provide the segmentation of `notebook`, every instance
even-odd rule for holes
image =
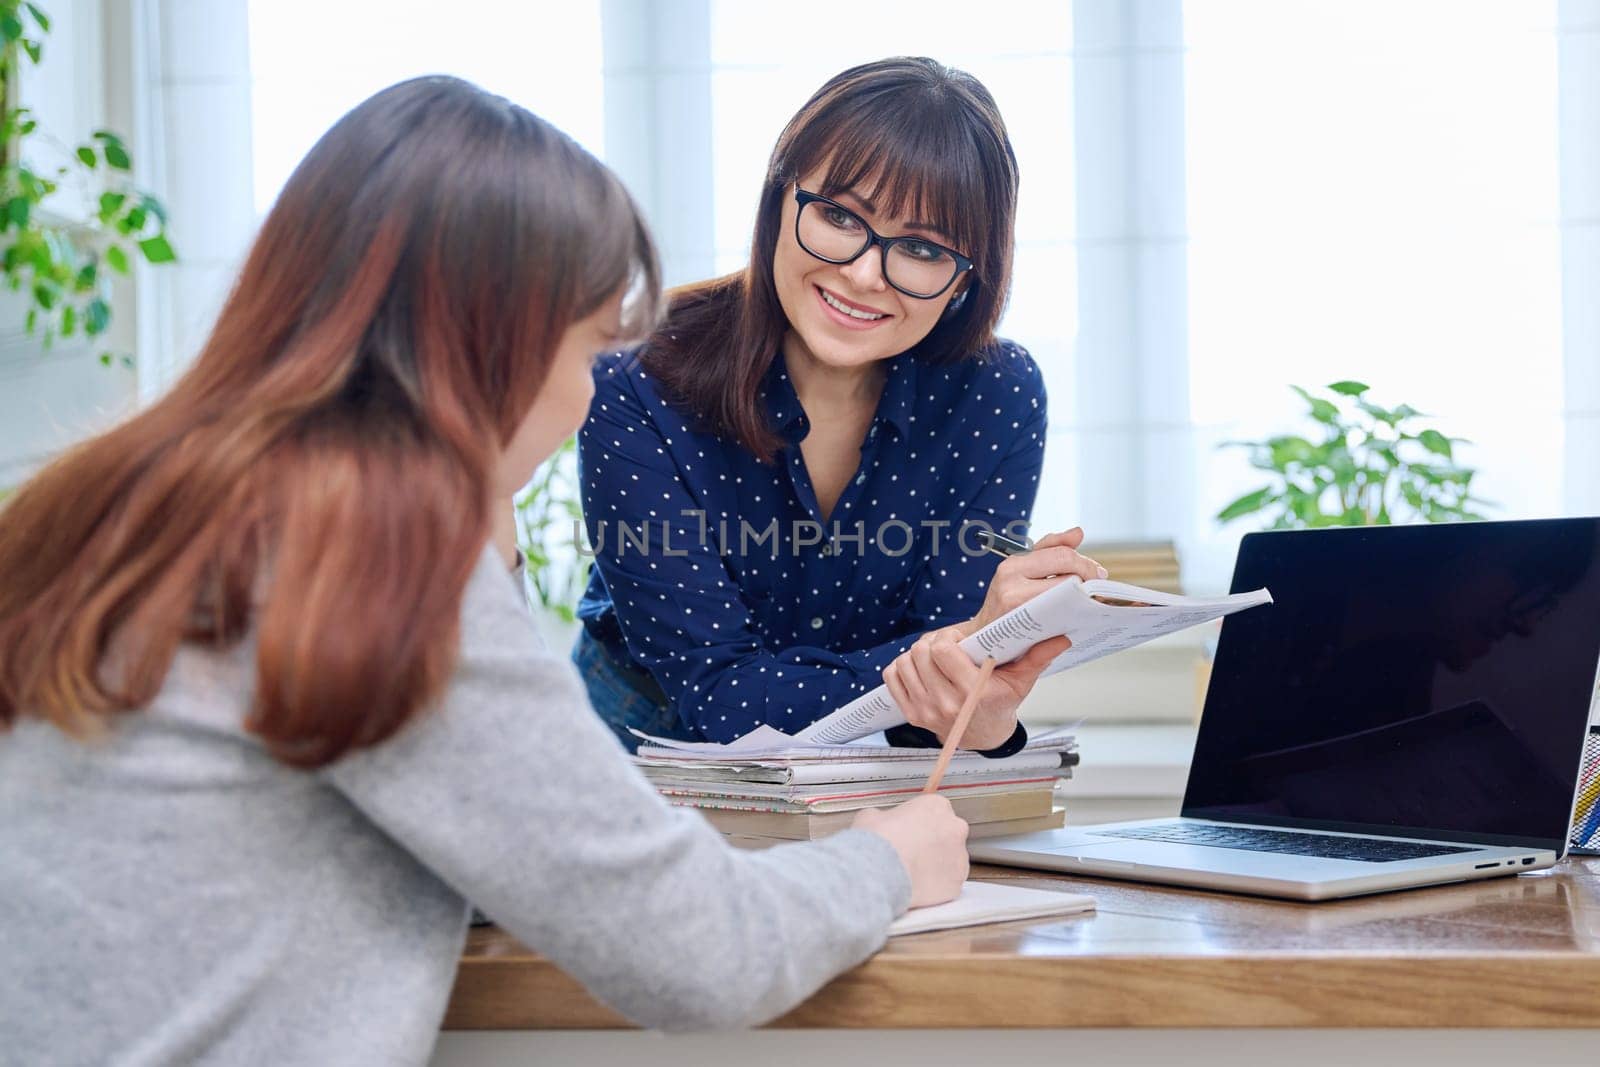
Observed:
[[[1093,910],[1096,904],[1092,897],[998,883],[966,881],[958,899],[944,904],[912,909],[891,924],[888,935],[894,936],[985,924],[1055,916]]]
[[[1569,852],[1587,855],[1600,855],[1600,725],[1591,725],[1586,741],[1569,841]]]

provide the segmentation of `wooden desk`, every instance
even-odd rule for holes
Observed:
[[[1098,899],[1098,912],[1059,920],[1014,923],[895,938],[874,958],[835,980],[773,1026],[785,1028],[1347,1028],[1600,1027],[1600,859],[1575,859],[1540,874],[1321,904],[1303,904],[990,867],[974,867],[974,877],[1090,893]],[[558,970],[499,931],[491,928],[472,931],[444,1027],[459,1030],[609,1029],[627,1025]]]

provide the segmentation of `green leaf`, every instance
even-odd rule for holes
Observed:
[[[109,367],[112,363],[112,357],[110,353],[101,353],[98,358],[101,365]]]
[[[1227,522],[1259,510],[1273,500],[1273,488],[1268,486],[1246,494],[1230,503],[1215,516],[1219,522]]]
[[[36,201],[42,199],[45,190],[42,181],[29,169],[25,167],[19,167],[16,172],[16,179],[23,193]]]
[[[73,287],[78,292],[89,292],[95,288],[98,278],[98,266],[94,261],[90,261],[80,268],[73,279]]]
[[[11,224],[20,228],[26,225],[30,216],[32,201],[24,196],[14,196],[6,203],[6,220]]]
[[[1450,440],[1441,433],[1435,430],[1430,429],[1419,432],[1417,439],[1421,445],[1431,452],[1452,459],[1452,446]]]
[[[163,204],[158,199],[145,194],[141,199],[141,205],[149,214],[154,216],[164,227],[168,221],[168,214]]]
[[[1328,389],[1333,392],[1348,396],[1358,396],[1367,391],[1370,387],[1363,383],[1351,380],[1345,380],[1329,384]]]
[[[99,199],[100,209],[99,216],[102,222],[110,222],[121,209],[126,200],[126,194],[115,192],[104,192]]]
[[[96,298],[89,303],[85,312],[85,332],[91,336],[96,336],[103,332],[109,324],[111,313],[109,306],[104,299]]]
[[[30,308],[25,317],[25,328],[27,333],[31,335],[35,333],[37,324],[38,312],[36,308]]]
[[[1364,400],[1358,400],[1357,404],[1358,408],[1371,416],[1376,420],[1392,427],[1396,420],[1394,414],[1387,409],[1380,406]]]
[[[1432,466],[1424,464],[1411,464],[1409,470],[1429,486],[1441,486],[1444,482],[1444,478],[1440,470]]]
[[[28,2],[23,5],[27,8],[42,31],[48,33],[51,29],[51,21],[45,12],[39,8],[35,3]]]
[[[98,165],[98,158],[92,148],[86,145],[80,145],[75,151],[76,156],[83,164],[93,170]]]
[[[45,240],[40,240],[35,235],[35,239],[25,244],[19,243],[27,252],[28,258],[36,273],[47,276],[51,274],[57,264],[51,249]]]
[[[126,150],[119,140],[107,140],[103,146],[103,152],[108,166],[118,170],[127,171],[131,169],[131,160]]]
[[[176,259],[176,255],[164,235],[157,235],[139,242],[139,246],[147,261],[153,264],[172,262]]]
[[[0,15],[0,46],[8,45],[22,38],[24,31],[22,23],[13,14]]]
[[[42,46],[40,42],[29,39],[24,39],[20,43],[23,50],[29,57],[36,66],[40,63],[42,55]]]
[[[126,253],[120,245],[109,245],[106,250],[106,259],[111,268],[117,272],[125,275],[129,273],[130,266]]]
[[[1303,437],[1295,436],[1283,436],[1271,439],[1268,443],[1270,450],[1271,463],[1275,469],[1282,470],[1293,464],[1306,464],[1318,461],[1321,457],[1321,450]]]
[[[61,327],[61,333],[63,337],[71,337],[75,331],[77,323],[77,310],[73,305],[69,304],[63,307]]]

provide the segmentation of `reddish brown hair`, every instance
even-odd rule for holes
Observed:
[[[704,427],[731,436],[759,457],[770,458],[781,445],[759,402],[759,388],[789,326],[777,295],[772,267],[788,185],[826,163],[821,193],[832,196],[847,189],[870,190],[870,198],[888,214],[929,220],[975,262],[961,310],[938,324],[912,351],[932,364],[944,364],[971,357],[991,343],[1009,293],[1018,180],[1017,162],[996,103],[978,79],[923,57],[898,57],[858,66],[838,74],[821,87],[787,124],[773,150],[759,202],[749,265],[741,272],[673,292],[667,319],[643,351],[642,361]]]
[[[182,640],[225,646],[254,629],[258,687],[247,726],[287,763],[312,767],[391,736],[438,693],[452,669],[463,589],[488,537],[491,465],[531,406],[566,327],[632,286],[639,321],[653,324],[658,280],[655,252],[631,200],[615,177],[569,138],[520,107],[454,79],[425,77],[389,88],[352,110],[321,139],[291,177],[267,219],[209,338],[192,369],[154,406],[64,455],[19,491],[0,517],[0,726],[33,714],[80,736],[154,698]]]

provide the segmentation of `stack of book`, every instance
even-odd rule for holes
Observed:
[[[783,841],[818,839],[847,828],[862,809],[892,806],[919,795],[937,760],[938,751],[860,742],[846,745],[810,745],[760,752],[718,753],[650,745],[640,747],[635,763],[671,803],[698,809],[712,825],[739,844],[756,847]],[[1077,762],[1076,742],[1068,730],[1061,729],[1034,736],[1023,751],[1003,759],[988,759],[967,750],[955,754],[938,790],[969,825],[971,838],[1062,827],[1065,809],[1056,803],[1054,788]]]
[[[1154,590],[1182,594],[1178,558],[1172,541],[1109,541],[1096,543],[1086,543],[1080,550],[1104,566],[1113,580]]]

